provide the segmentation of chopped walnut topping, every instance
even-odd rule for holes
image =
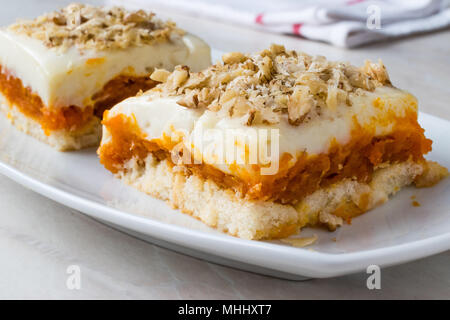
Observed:
[[[183,31],[176,28],[175,24],[169,21],[165,22],[155,18],[154,14],[142,10],[131,12],[119,7],[97,7],[81,4],[71,4],[61,10],[43,15],[33,20],[25,20],[19,21],[8,28],[9,31],[43,41],[47,47],[60,49],[63,51],[74,45],[81,49],[93,49],[97,50],[112,49],[122,49],[134,46],[141,46],[156,42],[169,40],[172,36],[181,35]]]
[[[243,54],[239,52],[231,52],[223,55],[222,59],[225,64],[229,64],[238,63],[242,62],[246,60],[246,56]]]
[[[288,119],[290,124],[297,125],[301,123],[309,111],[314,107],[315,103],[311,96],[310,96],[308,87],[304,86],[298,86],[290,96],[287,104],[288,110]]]
[[[390,83],[390,80],[388,74],[384,65],[382,61],[380,59],[378,63],[379,64],[376,64],[370,61],[366,60],[363,68],[364,72],[374,79],[381,83]]]
[[[177,66],[173,72],[167,77],[166,85],[170,87],[173,90],[177,90],[180,86],[184,84],[189,77],[189,68],[186,66]]]
[[[162,75],[161,70],[156,70],[151,77],[163,83],[145,94],[160,97],[181,96],[177,103],[188,108],[204,108],[214,112],[220,112],[227,116],[241,118],[244,125],[276,124],[284,120],[292,125],[297,126],[316,117],[332,113],[343,107],[351,107],[352,97],[362,95],[381,86],[390,85],[389,77],[382,62],[377,63],[367,62],[361,69],[347,63],[327,61],[323,56],[313,57],[301,52],[287,51],[282,45],[273,45],[268,49],[252,55],[235,52],[224,54],[222,58],[223,62],[216,64],[201,72],[193,73],[186,67],[178,66],[173,73]]]
[[[150,78],[155,81],[161,82],[165,82],[170,74],[170,72],[164,69],[155,69],[153,73],[152,73]]]
[[[187,108],[195,109],[199,107],[199,101],[198,96],[194,91],[190,91],[190,92],[184,95],[184,97],[177,101],[177,105],[178,104]]]

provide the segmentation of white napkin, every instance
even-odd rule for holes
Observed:
[[[110,3],[137,6],[148,9],[157,8],[164,8],[236,24],[251,26],[274,32],[297,35],[313,40],[324,41],[340,47],[353,47],[376,41],[436,30],[450,26],[450,0],[442,0],[322,0],[208,0],[111,0]]]

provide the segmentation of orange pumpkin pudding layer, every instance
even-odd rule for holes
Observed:
[[[283,238],[297,232],[303,227],[323,225],[332,230],[362,213],[387,201],[389,197],[408,185],[431,186],[447,175],[446,169],[423,158],[431,150],[432,144],[417,121],[418,107],[416,98],[407,92],[394,87],[382,62],[374,63],[367,61],[361,68],[340,62],[331,62],[320,56],[313,57],[304,53],[286,50],[283,46],[273,45],[268,49],[255,54],[229,53],[224,55],[221,62],[198,73],[179,65],[172,73],[156,70],[150,78],[162,82],[153,89],[124,100],[105,113],[103,121],[103,138],[98,152],[102,165],[125,182],[155,197],[168,201],[174,207],[197,218],[212,227],[235,236],[251,239]]]
[[[142,11],[128,11],[119,7],[97,7],[79,4],[73,4],[61,10],[46,14],[33,20],[24,20],[5,28],[0,28],[0,97],[1,109],[17,128],[61,150],[77,149],[98,144],[101,136],[101,120],[103,112],[124,99],[153,87],[159,82],[148,78],[157,67],[172,70],[177,64],[185,64],[198,71],[210,64],[210,49],[202,40],[177,28],[174,23],[157,19],[153,13]]]
[[[94,117],[101,118],[104,110],[109,109],[117,103],[126,98],[134,95],[141,90],[147,90],[155,86],[157,83],[148,77],[118,76],[107,83],[102,90],[92,96],[93,104],[85,107],[72,106],[74,105],[56,108],[49,108],[44,105],[41,98],[32,92],[30,88],[24,88],[20,79],[14,77],[10,73],[0,66],[1,69],[6,71],[0,73],[0,91],[8,104],[16,106],[21,113],[39,123],[44,131],[49,135],[53,131],[62,130],[75,131],[81,128]]]

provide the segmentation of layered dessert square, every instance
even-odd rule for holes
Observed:
[[[447,175],[447,169],[423,158],[431,149],[432,141],[426,138],[417,120],[418,104],[414,96],[393,86],[382,62],[375,63],[368,61],[360,68],[347,63],[327,61],[324,57],[286,50],[283,46],[273,45],[269,49],[251,55],[237,52],[225,54],[222,61],[200,72],[192,72],[187,66],[179,66],[172,72],[157,69],[150,78],[162,83],[152,89],[123,101],[104,114],[102,142],[98,151],[101,163],[123,181],[155,197],[168,201],[171,205],[219,230],[241,238],[254,239],[269,239],[286,237],[306,226],[325,226],[332,230],[362,213],[384,202],[403,187],[412,184],[420,187],[431,186]]]
[[[72,4],[62,10],[46,14],[33,20],[20,21],[6,28],[0,29],[0,94],[1,108],[15,126],[33,136],[52,145],[60,150],[78,149],[99,144],[101,129],[100,123],[103,112],[127,97],[133,96],[140,90],[147,90],[155,86],[158,82],[149,78],[150,74],[157,68],[172,70],[178,64],[188,65],[193,70],[198,71],[210,65],[210,47],[197,37],[177,28],[174,23],[157,19],[154,14],[144,11],[128,11],[119,7],[96,7],[78,4]]]

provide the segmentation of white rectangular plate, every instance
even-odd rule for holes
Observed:
[[[351,225],[346,225],[334,232],[314,229],[302,230],[302,236],[318,235],[318,242],[307,248],[290,247],[278,241],[250,241],[227,236],[209,228],[189,216],[173,210],[162,201],[154,199],[123,184],[100,165],[94,149],[65,153],[59,152],[14,129],[2,115],[0,121],[0,172],[29,188],[45,196],[143,239],[204,259],[252,271],[293,279],[305,277],[331,277],[361,271],[373,264],[384,266],[402,263],[434,254],[450,249],[450,178],[432,188],[420,189],[408,188],[400,192],[386,204],[353,220]],[[426,135],[433,140],[433,152],[427,156],[450,168],[450,122],[422,113],[419,120],[426,131]],[[415,195],[421,207],[413,207],[411,195]]]

